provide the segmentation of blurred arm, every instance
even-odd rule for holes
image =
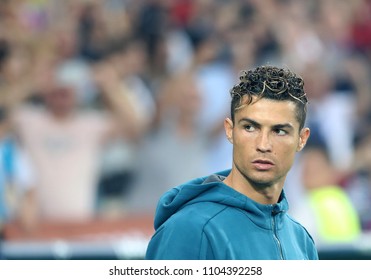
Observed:
[[[94,68],[94,78],[100,90],[100,92],[108,108],[113,114],[117,123],[116,128],[116,132],[123,133],[128,139],[135,140],[139,138],[144,132],[148,125],[144,117],[136,107],[139,100],[134,98],[132,93],[125,88],[123,82],[113,67],[108,62],[104,62]]]

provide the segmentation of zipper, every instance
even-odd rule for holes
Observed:
[[[276,241],[279,251],[281,260],[284,260],[282,245],[277,235],[277,232],[275,220],[276,215],[280,212],[274,212],[276,211],[272,210],[272,222],[273,236],[275,241]]]

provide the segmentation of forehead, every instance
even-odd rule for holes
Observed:
[[[254,99],[252,103],[244,105],[239,109],[235,113],[235,117],[236,123],[245,118],[251,119],[262,125],[266,125],[270,126],[288,123],[294,127],[299,129],[299,123],[296,117],[296,104],[291,101],[280,101],[263,98],[259,100]]]

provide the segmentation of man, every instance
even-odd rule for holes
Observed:
[[[295,154],[303,149],[310,134],[309,128],[304,127],[307,101],[303,86],[303,80],[291,71],[270,66],[264,66],[248,71],[242,72],[239,83],[232,88],[231,117],[226,119],[224,123],[227,137],[233,146],[233,163],[231,169],[206,177],[198,178],[172,189],[163,195],[159,202],[154,223],[156,231],[149,243],[146,254],[146,259],[319,259],[313,240],[305,228],[295,221],[287,214],[288,204],[283,188],[286,176],[294,161]]]
[[[38,176],[36,192],[38,219],[42,221],[65,222],[87,222],[97,217],[96,205],[97,183],[99,175],[99,161],[101,154],[111,139],[124,139],[128,141],[134,141],[142,128],[141,122],[132,104],[125,94],[121,94],[120,87],[120,80],[113,69],[104,63],[96,65],[96,80],[99,92],[107,105],[108,110],[88,109],[82,108],[78,102],[76,94],[76,89],[71,81],[62,79],[52,70],[50,79],[40,84],[40,91],[44,102],[42,107],[23,103],[14,110],[13,117],[14,128],[17,135],[31,158]]]

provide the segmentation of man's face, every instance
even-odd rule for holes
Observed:
[[[228,138],[233,145],[233,162],[234,166],[238,171],[251,185],[264,187],[279,183],[283,184],[287,174],[293,164],[296,152],[300,151],[304,146],[309,136],[309,128],[303,128],[299,135],[299,123],[295,116],[296,107],[294,103],[290,101],[278,101],[266,99],[262,99],[243,107],[235,112],[235,116],[234,125],[230,119],[226,119],[225,124],[226,133]]]
[[[63,87],[59,86],[61,87],[56,87],[51,90],[51,91],[47,93],[46,97],[46,101],[50,110],[57,116],[62,117],[68,116],[74,109],[76,104],[76,100],[75,95],[72,89],[68,87]]]

